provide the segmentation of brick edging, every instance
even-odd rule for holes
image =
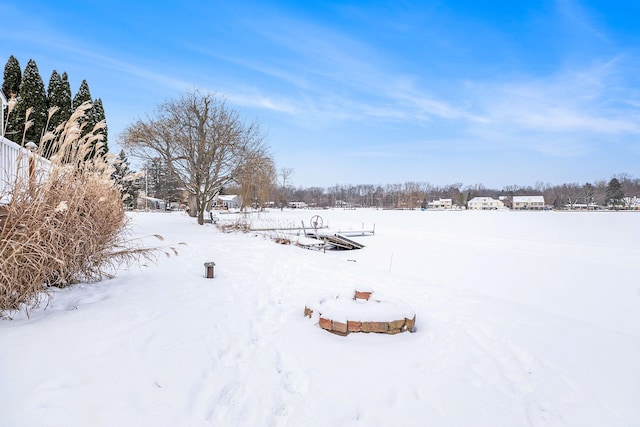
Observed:
[[[411,319],[405,317],[401,319],[389,321],[357,321],[347,320],[346,323],[330,319],[325,317],[319,311],[319,326],[323,329],[336,334],[345,336],[353,332],[395,334],[403,332],[414,332],[416,318],[415,314]],[[354,299],[363,299],[368,301],[372,292],[363,292],[355,291]],[[314,312],[311,308],[305,306],[304,311],[305,316],[311,318]]]

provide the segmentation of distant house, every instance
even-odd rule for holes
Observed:
[[[564,208],[568,210],[582,210],[580,211],[587,210],[597,210],[601,208],[596,204],[595,203],[583,204],[579,203],[575,203],[573,204],[566,204],[565,203]]]
[[[166,210],[166,204],[165,200],[148,196],[143,193],[138,195],[135,208],[139,210],[152,211],[162,210],[162,211]]]
[[[512,206],[514,210],[543,210],[545,205],[544,196],[513,196],[513,204]]]
[[[468,209],[473,210],[489,210],[504,209],[504,203],[498,200],[494,199],[490,197],[475,197],[468,201]]]
[[[293,201],[288,203],[289,208],[308,208],[308,207],[307,203],[300,201]]]
[[[237,195],[218,195],[213,199],[214,208],[223,209],[241,209],[243,200],[241,196]]]
[[[432,202],[428,202],[428,208],[435,209],[452,209],[452,199],[445,199],[439,198],[441,199],[430,201]]]
[[[640,210],[640,197],[625,197],[623,198],[623,202],[624,204],[626,209],[635,210]]]

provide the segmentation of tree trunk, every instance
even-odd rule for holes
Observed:
[[[195,196],[191,194],[190,193],[188,200],[188,213],[190,217],[196,217],[198,213],[197,205]]]
[[[195,206],[197,218],[197,221],[199,225],[203,225],[204,223],[204,216],[205,206],[206,206],[202,201],[202,194],[199,194],[194,197],[195,201]]]

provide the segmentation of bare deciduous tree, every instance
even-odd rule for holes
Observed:
[[[134,155],[146,159],[160,156],[167,164],[171,172],[182,184],[193,200],[196,212],[189,212],[193,216],[197,216],[199,225],[204,223],[204,212],[223,186],[234,181],[239,175],[244,165],[250,163],[254,158],[267,155],[263,137],[258,122],[244,123],[237,112],[227,107],[225,101],[210,93],[202,94],[198,91],[191,91],[177,99],[168,101],[158,106],[154,116],[147,116],[145,120],[139,120],[125,129],[121,138],[124,146],[129,148]]]
[[[563,199],[572,211],[573,207],[574,209],[574,205],[578,203],[583,194],[583,186],[577,183],[569,183],[561,185],[561,192]]]
[[[239,187],[239,191],[246,206],[247,203],[253,207],[262,210],[268,201],[276,180],[276,169],[272,158],[267,155],[260,155],[256,154],[251,160],[243,165],[235,181],[236,181]]]
[[[294,170],[293,168],[286,168],[282,167],[279,172],[279,175],[282,180],[281,193],[281,199],[280,206],[281,204],[281,209],[288,204],[287,189],[288,191],[287,183],[292,174],[293,174]]]

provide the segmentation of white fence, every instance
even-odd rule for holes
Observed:
[[[9,202],[8,197],[15,182],[19,179],[27,179],[37,171],[45,168],[50,164],[49,161],[31,152],[27,149],[5,138],[0,137],[0,203],[4,203]]]

